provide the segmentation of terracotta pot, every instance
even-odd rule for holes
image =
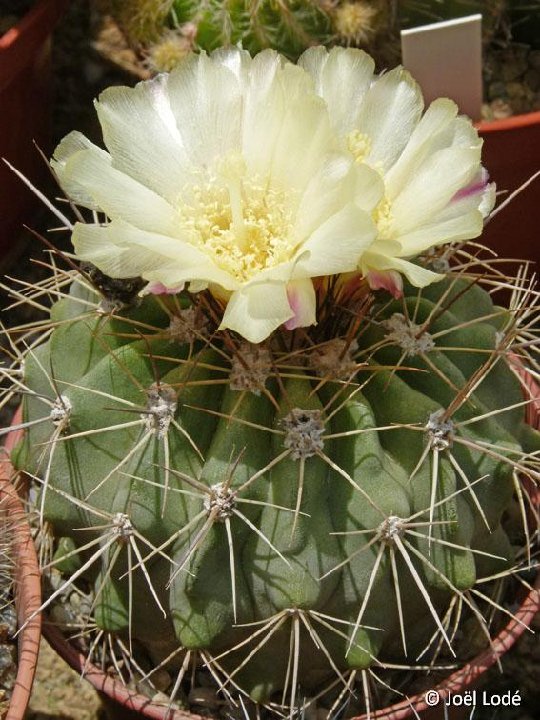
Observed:
[[[459,694],[464,692],[467,688],[474,687],[485,672],[514,645],[525,629],[520,623],[529,626],[540,607],[540,574],[536,582],[535,589],[526,595],[515,612],[515,616],[499,633],[493,640],[493,647],[476,656],[472,661],[433,688],[437,692],[440,699],[436,707],[430,708],[426,702],[424,693],[410,697],[409,701],[404,701],[371,713],[370,717],[363,715],[352,720],[411,720],[418,716],[424,720],[455,720],[460,712],[452,709],[445,716],[444,707],[444,700],[450,692]],[[129,720],[142,716],[156,720],[202,720],[201,716],[182,711],[167,711],[166,707],[151,702],[148,698],[129,689],[94,665],[87,662],[86,657],[75,647],[68,642],[56,626],[44,622],[43,633],[48,642],[71,667],[80,673],[84,672],[84,677],[100,692],[116,702],[121,709],[111,711],[114,719]]]
[[[0,37],[0,156],[7,160],[36,184],[47,170],[44,162],[35,148],[33,140],[46,154],[50,149],[50,39],[52,31],[63,10],[67,7],[69,0],[36,0],[34,6],[16,25]],[[36,199],[31,192],[4,163],[0,161],[0,254],[12,252],[23,222],[31,220],[31,212],[36,203]]]
[[[483,140],[483,163],[496,183],[498,190],[506,190],[512,192],[540,170],[540,111],[493,122],[483,122],[476,125]],[[481,239],[482,243],[496,250],[501,256],[532,260],[540,264],[540,243],[538,239],[538,229],[540,225],[540,177],[524,190],[488,224]]]
[[[488,669],[513,646],[540,610],[540,573],[538,573],[534,588],[519,599],[519,606],[510,620],[492,640],[492,646],[481,653],[468,663],[431,689],[438,693],[439,701],[436,707],[430,707],[426,701],[425,692],[415,695],[404,701],[352,720],[411,720],[416,717],[425,720],[456,720],[470,716],[469,708],[445,708],[444,700],[450,693],[459,694],[476,685]],[[135,720],[141,716],[155,720],[204,720],[201,716],[180,710],[168,710],[166,706],[153,703],[149,698],[132,690],[88,661],[84,654],[68,641],[56,626],[44,621],[43,634],[53,649],[76,671],[84,676],[100,694],[106,707],[110,709],[110,717],[116,720]],[[540,428],[540,400],[527,406],[527,420],[533,427]],[[540,398],[540,387],[519,365],[515,368],[525,379],[531,396]],[[8,436],[9,447],[13,447],[23,433],[19,429]],[[22,421],[20,409],[14,419],[14,424]],[[540,508],[540,492],[535,498]]]
[[[13,530],[12,548],[15,572],[15,603],[19,628],[24,626],[27,621],[41,605],[41,581],[38,561],[26,516],[16,491],[10,483],[12,468],[6,457],[0,460],[0,508],[8,513],[10,524]],[[5,720],[22,720],[29,701],[37,663],[41,633],[41,617],[39,613],[30,620],[18,636],[18,667],[16,681]],[[10,450],[16,438],[14,433],[9,436],[7,449]]]

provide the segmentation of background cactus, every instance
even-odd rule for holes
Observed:
[[[492,0],[485,2],[474,0],[454,0],[450,2],[435,0],[301,0],[238,0],[234,2],[182,0],[146,0],[134,2],[120,2],[116,0],[100,0],[101,7],[116,18],[132,45],[144,48],[150,67],[156,71],[167,71],[190,49],[211,51],[221,46],[239,43],[253,54],[270,46],[294,60],[308,47],[318,44],[360,47],[369,51],[378,61],[379,68],[397,65],[400,55],[399,29],[481,13],[483,18],[483,38],[486,45],[495,39],[497,47],[512,39],[537,47],[539,8],[538,3],[521,0]]]
[[[135,300],[139,284],[111,281],[88,266],[81,274],[56,270],[56,280],[38,291],[60,296],[44,326],[48,338],[24,350],[24,440],[13,458],[18,468],[37,479],[42,536],[55,554],[45,568],[60,570],[66,582],[55,584],[47,605],[73,585],[91,596],[91,610],[83,628],[95,630],[88,648],[91,657],[121,657],[151,682],[157,668],[169,672],[171,702],[186,703],[184,677],[204,663],[232,702],[239,691],[276,710],[297,708],[323,695],[330,715],[345,701],[351,712],[373,707],[372,688],[403,668],[449,667],[465,658],[476,635],[486,644],[495,625],[487,620],[495,611],[507,616],[500,583],[530,562],[529,496],[522,477],[537,481],[538,434],[523,422],[525,400],[515,369],[515,352],[535,369],[530,339],[536,312],[529,283],[519,276],[509,311],[496,307],[486,289],[505,282],[500,272],[474,260],[465,248],[456,248],[446,280],[421,291],[408,288],[402,301],[343,280],[330,281],[321,296],[317,327],[277,333],[264,345],[249,345],[229,332],[216,332],[216,302],[204,292],[191,305],[183,295]],[[353,699],[349,690],[356,687],[362,700]],[[469,628],[461,641],[456,627]]]
[[[319,44],[331,45],[335,43],[369,48],[373,52],[387,45],[390,37],[394,40],[392,26],[396,19],[394,2],[387,0],[381,2],[313,0],[237,0],[233,2],[214,0],[202,3],[191,0],[147,0],[142,3],[121,3],[114,0],[102,0],[101,6],[116,18],[131,44],[143,48],[151,69],[161,71],[170,69],[171,58],[176,57],[176,63],[187,50],[212,50],[223,45],[240,44],[254,54],[270,46],[295,61],[307,47]]]

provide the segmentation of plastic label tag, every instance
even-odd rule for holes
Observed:
[[[427,25],[401,31],[402,58],[404,67],[408,69],[421,86],[427,106],[433,100],[439,97],[449,97],[457,103],[461,113],[465,114],[475,121],[481,119],[482,93],[482,45],[481,26],[482,16],[478,14],[462,18]]]

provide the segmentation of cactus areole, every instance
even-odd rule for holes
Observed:
[[[369,57],[360,51],[314,48],[294,66],[270,51],[253,58],[238,49],[190,57],[173,73],[132,89],[111,88],[97,102],[107,152],[74,132],[57,148],[52,166],[77,211],[76,224],[55,209],[72,232],[75,254],[32,297],[48,294],[57,299],[35,342],[24,328],[12,340],[24,366],[13,382],[23,391],[25,437],[12,457],[17,467],[35,479],[35,501],[51,584],[48,608],[76,593],[82,597],[70,622],[81,625],[89,658],[166,695],[172,707],[205,706],[207,711],[249,713],[256,703],[261,712],[292,715],[312,704],[330,716],[359,714],[407,693],[406,678],[430,668],[449,671],[486,644],[509,610],[503,589],[530,568],[534,513],[526,482],[538,480],[539,435],[524,422],[527,400],[515,368],[516,359],[535,368],[535,293],[522,270],[510,279],[462,242],[478,236],[495,194],[480,163],[480,140],[449,100],[436,101],[424,112],[416,83],[400,68],[376,79]],[[491,290],[514,283],[510,308],[494,305]]]

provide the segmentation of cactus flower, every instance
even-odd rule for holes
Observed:
[[[132,88],[112,88],[103,93],[96,104],[108,153],[98,148],[77,132],[66,136],[55,152],[53,166],[66,193],[81,205],[104,212],[109,222],[77,223],[72,236],[77,257],[93,263],[102,271],[114,277],[142,276],[153,287],[180,289],[187,282],[192,293],[208,288],[224,307],[221,327],[235,330],[251,342],[262,342],[277,326],[286,323],[289,328],[315,323],[315,294],[312,278],[355,270],[359,257],[376,236],[372,215],[381,200],[382,187],[376,171],[356,162],[349,152],[339,150],[324,101],[315,94],[310,75],[270,50],[253,59],[244,51],[232,50],[189,57],[177,70]]]
[[[374,288],[383,287],[398,295],[403,273],[413,285],[422,287],[442,277],[407,260],[439,244],[476,238],[481,234],[484,220],[494,206],[495,190],[480,163],[482,141],[469,119],[458,115],[458,108],[452,100],[442,98],[434,101],[423,114],[424,105],[420,88],[407,71],[400,67],[374,77],[374,60],[362,50],[317,47],[305,52],[298,62],[314,79],[317,93],[325,100],[333,129],[339,137],[342,148],[349,150],[358,163],[367,164],[379,173],[384,183],[384,194],[374,213],[378,231],[376,240],[359,259],[359,268]]]
[[[420,287],[442,277],[409,261],[436,244],[477,237],[493,201],[493,187],[486,182],[480,163],[481,141],[469,120],[458,116],[454,102],[444,99],[434,102],[422,117],[423,101],[417,85],[401,67],[374,80],[372,59],[360,50],[315,48],[305,52],[296,67],[272,50],[252,58],[238,48],[189,56],[175,71],[131,88],[109,88],[95,103],[108,153],[75,132],[67,136],[56,149],[52,164],[66,193],[77,203],[105,214],[103,221],[76,224],[72,238],[77,256],[115,278],[143,276],[147,292],[210,291],[224,309],[220,328],[231,328],[251,342],[260,342],[281,324],[291,329],[316,323],[315,278],[360,271],[374,288],[384,287],[395,295],[401,291],[401,274]]]

